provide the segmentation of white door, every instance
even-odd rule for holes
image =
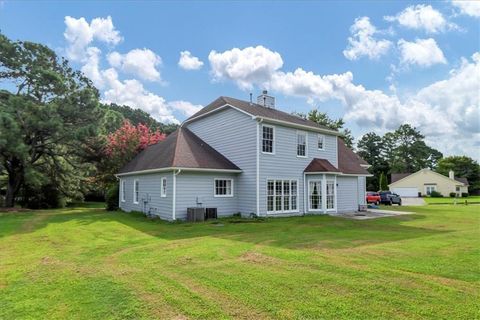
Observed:
[[[392,192],[397,194],[402,197],[418,197],[418,188],[403,188],[397,187],[399,188],[392,188]]]

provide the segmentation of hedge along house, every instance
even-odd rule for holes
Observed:
[[[224,97],[219,98],[182,123],[181,127],[163,141],[148,147],[138,155],[117,174],[120,181],[120,208],[126,211],[141,211],[168,220],[185,219],[188,207],[199,207],[216,208],[219,216],[227,216],[238,212],[247,216],[253,213],[260,216],[271,216],[351,212],[358,210],[360,205],[365,205],[365,177],[370,175],[366,169],[368,165],[344,144],[338,133],[311,121],[277,110],[274,98],[264,92],[255,103]]]

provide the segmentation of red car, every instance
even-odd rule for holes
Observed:
[[[373,203],[377,205],[380,203],[381,199],[380,194],[377,192],[366,192],[366,200],[367,204],[369,203]]]

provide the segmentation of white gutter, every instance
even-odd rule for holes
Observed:
[[[172,199],[173,197],[172,210],[172,219],[175,220],[176,220],[176,177],[182,170],[179,169],[176,173],[174,170],[172,177],[173,176],[173,193]]]
[[[340,172],[326,172],[320,171],[322,172],[305,172],[304,174],[316,175],[321,174],[326,174],[343,176],[347,176],[364,177],[371,177],[374,175],[372,174],[347,174]]]
[[[162,172],[179,170],[183,171],[202,172],[211,172],[232,173],[241,173],[242,171],[243,170],[229,169],[219,169],[199,168],[177,167],[166,167],[168,168],[163,168],[151,169],[135,171],[123,173],[120,173],[115,175],[117,178],[123,176],[133,175],[140,174],[144,174]]]
[[[299,128],[306,130],[318,132],[338,136],[342,136],[341,132],[331,130],[314,127],[305,125],[298,124],[286,121],[274,119],[266,117],[256,116],[257,119],[261,119],[269,123],[279,124],[290,127]]]

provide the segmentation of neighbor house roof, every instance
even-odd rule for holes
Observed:
[[[193,115],[184,122],[192,121],[194,119],[215,111],[227,105],[229,105],[253,116],[281,122],[288,123],[295,125],[309,127],[315,129],[319,129],[330,132],[333,134],[340,135],[340,133],[325,126],[320,125],[313,121],[305,119],[277,109],[267,107],[257,104],[229,97],[221,96],[211,103]]]
[[[120,170],[119,175],[123,174],[141,171],[167,168],[198,169],[227,170],[235,170],[240,171],[240,168],[198,137],[187,128],[181,127],[169,135],[165,140],[150,146],[141,152],[130,162]]]
[[[391,176],[391,183],[394,183],[413,174],[414,173],[392,173]],[[467,186],[469,185],[468,182],[467,178],[461,177],[455,177],[454,180],[461,183],[465,184]],[[445,178],[449,178],[450,177],[444,176]]]
[[[339,172],[344,174],[348,174],[371,175],[362,165],[368,165],[368,163],[347,147],[342,139],[337,139],[338,161],[338,168],[337,168],[327,160],[325,159],[314,158],[310,163],[305,169],[304,172],[310,173],[317,172]]]

